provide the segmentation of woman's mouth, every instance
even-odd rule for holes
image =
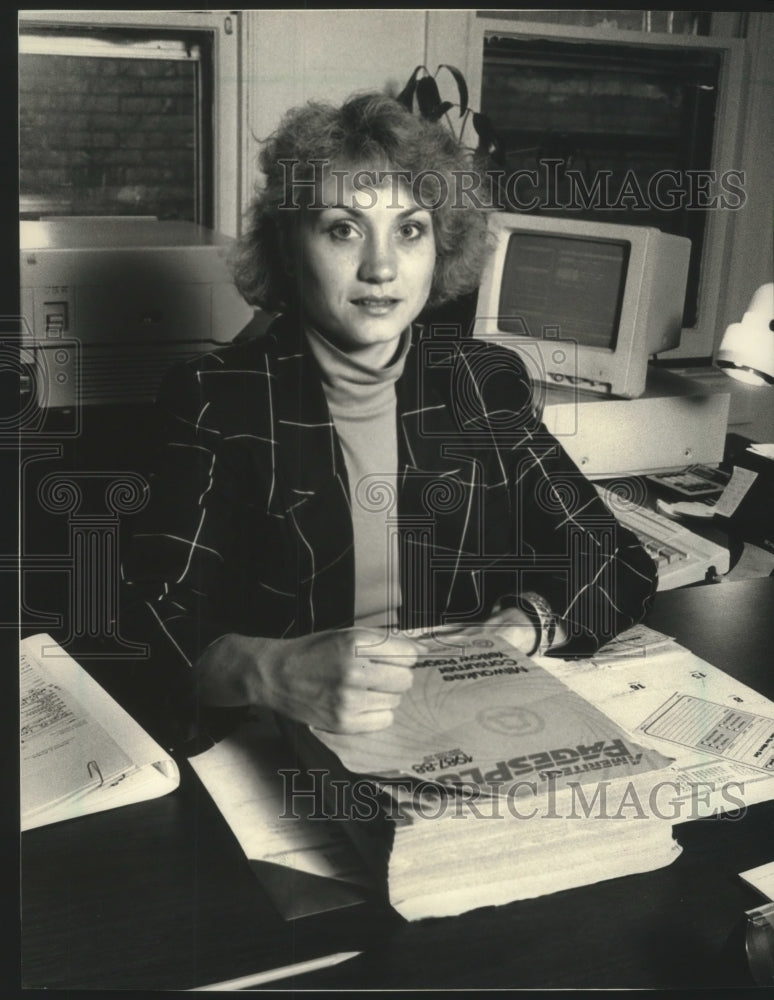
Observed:
[[[387,314],[393,310],[401,300],[395,298],[383,296],[369,296],[351,299],[352,304],[373,316],[382,316]]]

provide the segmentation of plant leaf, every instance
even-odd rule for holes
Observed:
[[[472,117],[474,128],[479,138],[477,152],[489,155],[499,165],[504,166],[505,158],[502,144],[489,118],[481,113],[474,112]]]
[[[485,115],[479,112],[474,112],[472,117],[474,128],[482,143],[489,147],[496,139],[493,127],[489,118]]]
[[[464,114],[468,107],[468,103],[469,97],[467,85],[464,77],[462,73],[457,67],[447,64],[439,64],[438,71],[445,69],[449,71],[453,76],[457,84],[459,98],[460,116]]]
[[[416,94],[419,110],[423,117],[428,118],[436,111],[441,102],[440,94],[435,79],[429,75],[418,80],[416,87]]]
[[[427,74],[426,66],[418,65],[414,70],[402,91],[397,95],[396,100],[410,111],[413,109],[413,100],[417,85],[417,78],[420,72],[424,70]]]
[[[437,106],[434,110],[430,111],[426,116],[430,121],[437,121],[453,107],[453,103],[449,101],[445,101]]]

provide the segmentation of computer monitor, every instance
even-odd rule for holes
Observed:
[[[679,345],[691,241],[653,228],[514,213],[492,213],[488,221],[495,246],[479,291],[474,337],[496,341],[522,354],[534,381],[612,397],[635,398],[644,393],[649,357]]]

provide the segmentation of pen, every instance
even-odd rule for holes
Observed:
[[[337,964],[361,954],[359,951],[337,953],[320,957],[302,962],[226,981],[199,987],[195,987],[192,991],[205,990],[214,990],[223,991],[249,989],[284,978],[302,974]]]

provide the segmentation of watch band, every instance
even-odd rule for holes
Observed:
[[[556,617],[547,601],[540,595],[534,592],[529,591],[519,594],[517,606],[529,616],[537,632],[537,640],[534,648],[530,651],[529,655],[542,655],[551,648],[556,634]]]

